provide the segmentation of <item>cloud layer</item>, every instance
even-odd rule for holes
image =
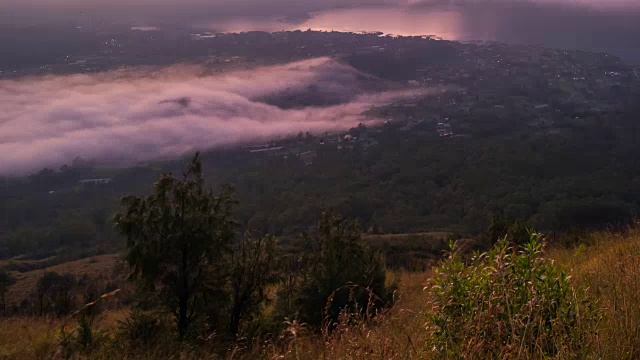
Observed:
[[[365,93],[352,97],[354,92],[363,91],[356,86],[367,77],[354,69],[326,58],[321,58],[301,62],[208,76],[203,68],[179,66],[152,72],[115,72],[103,74],[37,78],[0,82],[0,154],[0,174],[30,172],[46,166],[58,166],[78,156],[106,161],[138,161],[179,155],[196,148],[204,148],[307,131],[324,131],[334,129],[347,129],[366,119],[362,114],[371,104],[411,95],[405,92]],[[317,91],[344,95],[344,102],[328,106],[311,106],[285,109],[266,103],[267,96],[306,90],[310,85]]]

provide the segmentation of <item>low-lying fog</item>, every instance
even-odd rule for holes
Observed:
[[[305,61],[216,75],[207,75],[204,68],[182,66],[163,69],[159,71],[115,72],[92,75],[75,75],[0,81],[0,157],[0,174],[21,173],[37,170],[45,166],[55,167],[69,162],[77,156],[99,160],[123,163],[176,156],[197,148],[201,149],[239,142],[269,138],[306,131],[317,132],[350,128],[364,121],[377,121],[361,114],[373,104],[416,95],[410,91],[367,92],[362,85],[375,80],[350,67],[326,58],[319,58]],[[326,97],[326,105],[302,102],[295,106],[278,106],[280,96],[287,98],[292,94],[311,97],[315,103]]]

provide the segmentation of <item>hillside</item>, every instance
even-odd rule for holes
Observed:
[[[243,359],[366,359],[373,358],[396,359],[433,359],[429,348],[424,346],[430,334],[425,327],[426,316],[431,312],[427,302],[429,294],[425,289],[431,276],[431,272],[417,273],[392,273],[390,277],[399,277],[401,285],[397,292],[398,301],[395,306],[369,322],[358,322],[342,326],[330,335],[317,335],[307,331],[303,325],[293,323],[288,326],[278,342],[261,344],[241,344],[226,358]],[[596,304],[601,318],[597,331],[589,341],[594,341],[588,358],[601,359],[635,359],[639,356],[640,297],[640,229],[634,229],[622,234],[596,232],[583,239],[586,243],[570,248],[554,246],[547,250],[547,255],[571,276],[570,283],[578,289],[585,290],[590,301]],[[56,333],[61,325],[74,326],[67,321],[19,318],[0,323],[0,354],[11,359],[32,359],[55,352]],[[106,312],[98,324],[109,336],[115,335],[114,318],[122,318],[121,312]],[[159,348],[145,353],[129,354],[125,358],[138,359],[169,356]],[[81,356],[95,359],[111,357],[115,349],[104,348],[99,351]],[[185,350],[181,358],[189,358],[189,351]],[[558,355],[557,359],[572,358]]]
[[[102,276],[111,277],[118,264],[123,256],[116,254],[110,254],[95,256],[74,261],[67,262],[52,266],[46,267],[40,269],[23,272],[10,272],[17,282],[9,288],[7,295],[7,303],[18,303],[22,300],[29,297],[35,291],[37,282],[45,272],[56,272],[60,274],[71,274],[80,278],[84,276],[91,278],[96,278]]]
[[[193,143],[183,136],[167,136],[184,144],[169,146],[187,150],[162,159],[146,158],[155,152],[144,150],[138,163],[105,162],[75,153],[61,166],[51,166],[26,176],[2,176],[0,183],[0,261],[22,255],[28,261],[54,257],[59,261],[122,250],[122,243],[110,224],[121,196],[144,194],[160,173],[182,171],[181,155],[190,156],[196,148],[204,151],[205,178],[210,185],[231,184],[240,203],[235,215],[242,228],[273,234],[295,247],[298,237],[327,208],[359,221],[363,232],[393,233],[452,232],[466,238],[483,234],[493,215],[528,221],[538,229],[548,232],[627,225],[639,212],[638,127],[640,76],[637,70],[610,55],[496,43],[476,44],[429,40],[421,37],[395,37],[366,34],[301,32],[226,34],[189,44],[189,48],[223,50],[226,55],[194,59],[204,72],[245,78],[271,71],[284,75],[310,65],[313,82],[295,86],[267,86],[260,93],[247,98],[253,105],[275,111],[274,119],[311,111],[307,117],[286,126],[262,122],[238,131],[242,138],[223,147]],[[312,127],[304,121],[353,105],[354,95],[385,90],[399,91],[405,96],[377,102],[371,93],[358,108],[357,121],[346,126],[338,118],[328,129]],[[173,107],[169,113],[199,111],[185,93],[158,100]],[[251,141],[253,128],[259,124],[265,133],[279,129],[272,137]],[[130,69],[135,79],[145,79],[150,70]],[[256,41],[264,45],[259,51],[254,47]],[[210,83],[226,82],[214,77]],[[204,102],[215,103],[216,96]]]
[[[609,54],[487,42],[440,41],[434,37],[313,31],[251,32],[216,34],[178,31],[178,37],[161,45],[154,32],[105,33],[108,51],[78,48],[55,67],[23,67],[0,75],[5,111],[0,114],[0,149],[11,155],[0,163],[0,358],[263,359],[640,359],[640,169],[640,71]]]

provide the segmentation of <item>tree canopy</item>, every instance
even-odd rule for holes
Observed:
[[[154,185],[154,193],[146,197],[129,196],[123,199],[125,210],[115,215],[115,222],[118,229],[126,238],[129,251],[127,260],[133,271],[132,276],[140,280],[146,289],[157,295],[160,302],[170,310],[175,318],[180,336],[186,336],[191,324],[202,315],[206,299],[215,293],[223,291],[224,284],[225,256],[230,252],[234,233],[234,222],[230,214],[234,203],[228,187],[217,195],[205,188],[199,156],[197,153],[189,167],[180,180],[171,174],[163,174]]]

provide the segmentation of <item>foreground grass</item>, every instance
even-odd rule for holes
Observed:
[[[427,293],[423,290],[429,281],[430,273],[401,273],[392,275],[400,276],[401,285],[397,292],[398,304],[370,322],[354,322],[350,325],[341,326],[330,335],[314,334],[309,332],[304,325],[292,322],[277,341],[238,344],[230,349],[226,358],[231,359],[434,359],[426,345],[429,335],[426,329]],[[571,283],[576,287],[586,290],[587,294],[596,304],[602,318],[593,339],[594,346],[588,359],[640,359],[640,228],[621,235],[602,233],[592,234],[588,244],[569,249],[556,247],[549,250],[548,255],[572,276]],[[0,320],[0,359],[36,359],[63,358],[57,345],[59,332],[62,325],[72,329],[75,325],[72,320],[58,320],[27,318]],[[120,349],[107,347],[77,356],[87,358],[128,358],[145,359],[174,358],[221,358],[214,355],[183,350],[171,352],[158,348],[144,352],[124,352]],[[108,312],[101,318],[98,327],[105,336],[114,337],[117,320],[124,317],[124,312]]]
[[[59,347],[61,331],[73,331],[77,325],[76,320],[72,318],[66,318],[62,319],[54,318],[24,317],[0,319],[0,360],[13,359],[20,360],[25,359],[51,359],[66,358]],[[114,334],[117,328],[118,321],[124,319],[127,311],[109,311],[99,315],[99,325],[100,331],[107,335]]]
[[[63,324],[61,321],[35,318],[15,318],[13,319],[3,319],[0,323],[0,359],[45,359],[49,358],[57,352],[57,343],[58,327]]]
[[[425,301],[423,288],[427,285],[429,273],[390,273],[391,278],[399,277],[401,285],[397,293],[397,305],[382,314],[369,323],[357,322],[348,326],[341,326],[330,335],[311,333],[304,325],[293,322],[289,323],[281,337],[275,341],[259,342],[249,344],[239,343],[231,348],[226,358],[232,359],[367,359],[424,358],[424,344],[426,340],[424,312]],[[61,329],[72,330],[77,326],[74,319],[11,318],[0,320],[0,359],[40,359],[65,358],[58,346]],[[107,346],[88,353],[74,355],[80,358],[102,359],[121,358],[141,359],[178,358],[185,359],[206,358],[200,351],[181,350],[169,352],[166,348],[150,349],[144,352],[130,353],[119,348]],[[102,314],[97,321],[97,330],[103,337],[114,338],[117,332],[117,321],[125,318],[125,311],[109,311]],[[213,359],[219,359],[218,355],[209,355]],[[164,344],[173,347],[177,345]]]
[[[397,293],[398,301],[395,307],[373,319],[372,323],[367,324],[363,322],[348,326],[341,326],[330,335],[307,335],[303,326],[290,325],[284,336],[286,337],[285,346],[267,346],[270,359],[278,359],[420,359],[426,357],[424,346],[427,339],[427,334],[425,330],[425,319],[423,314],[425,310],[425,294],[423,290],[428,281],[430,273],[403,273],[399,274],[401,285]]]
[[[595,300],[602,318],[595,340],[594,359],[640,359],[640,229],[634,229],[623,235],[618,234],[600,233],[592,234],[591,245],[582,245],[574,249],[556,249],[550,253],[552,257],[573,276],[572,282],[577,286],[586,289],[590,297]]]

